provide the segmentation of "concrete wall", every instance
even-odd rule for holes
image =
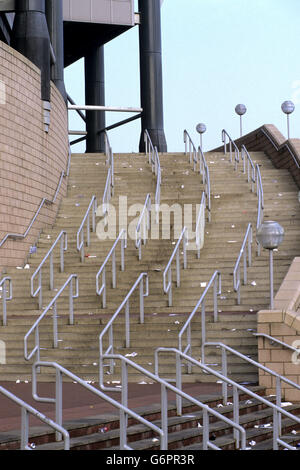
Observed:
[[[134,25],[134,1],[132,0],[63,0],[64,21],[70,21],[85,22],[109,24],[122,25]]]
[[[60,94],[53,84],[51,88],[51,121],[49,133],[44,132],[43,109],[41,95],[40,71],[27,59],[4,43],[0,42],[0,198],[0,243],[8,232],[19,234],[24,234],[40,204],[43,198],[53,200],[59,181],[61,172],[66,170],[69,150],[68,143],[68,117],[65,104]],[[66,180],[64,180],[56,205],[43,208],[28,237],[23,241],[7,240],[0,250],[0,270],[6,266],[19,266],[25,262],[30,247],[35,241],[42,228],[50,225],[54,222],[58,207],[59,200],[66,192]]]

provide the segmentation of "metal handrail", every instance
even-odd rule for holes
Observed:
[[[0,282],[0,286],[2,290],[2,297],[3,313],[2,311],[3,317],[3,326],[7,326],[7,301],[11,301],[13,298],[13,288],[12,279],[9,277],[4,277]],[[9,295],[7,298],[7,291],[6,293],[7,287],[7,282],[9,286]]]
[[[216,450],[221,450],[209,440],[209,414],[231,426],[234,428],[237,442],[239,448],[239,442],[241,442],[241,449],[246,449],[246,432],[244,428],[238,424],[202,402],[187,394],[167,381],[159,377],[157,373],[155,375],[141,366],[121,355],[109,355],[106,357],[112,360],[120,360],[122,365],[122,383],[121,388],[115,388],[109,390],[117,391],[122,393],[122,405],[127,407],[128,397],[128,365],[139,372],[144,376],[148,377],[151,381],[159,383],[161,386],[161,428],[163,433],[165,446],[163,450],[168,449],[168,410],[167,391],[169,390],[176,394],[176,400],[180,399],[180,400],[184,399],[188,402],[192,403],[200,408],[203,413],[203,450],[207,450],[210,448]],[[100,382],[100,389],[106,389],[102,381]],[[123,434],[126,430],[126,423],[122,423],[124,427]],[[178,415],[182,416],[182,410]]]
[[[210,174],[208,166],[203,152],[200,146],[199,145],[198,152],[200,155],[199,159],[200,161],[200,173],[202,176],[203,184],[205,185],[206,203],[207,208],[208,212],[208,222],[211,222],[211,191]]]
[[[160,435],[161,441],[161,450],[166,450],[167,447],[166,442],[167,437],[162,429],[151,422],[145,419],[132,410],[107,395],[101,391],[80,378],[58,364],[53,362],[38,362],[33,365],[33,375],[32,379],[33,383],[33,396],[35,400],[44,403],[55,403],[57,421],[60,423],[62,422],[63,395],[62,394],[63,383],[62,376],[66,376],[90,392],[109,403],[120,411],[120,450],[132,450],[127,444],[127,416],[130,416],[153,431]],[[41,367],[50,367],[56,369],[56,398],[51,398],[39,397],[37,391],[37,369]]]
[[[71,155],[70,146],[69,149],[69,156],[66,171],[62,171],[60,177],[58,185],[52,201],[45,198],[42,199],[38,208],[28,227],[24,233],[23,235],[19,234],[12,233],[8,233],[2,240],[0,243],[0,248],[3,248],[2,247],[8,239],[12,239],[14,240],[21,239],[25,239],[31,230],[31,229],[33,225],[40,213],[42,209],[45,204],[50,205],[56,204],[55,203],[57,198],[64,178],[69,176],[70,166]]]
[[[214,322],[218,322],[218,308],[217,299],[220,294],[221,296],[221,274],[219,271],[215,271],[195,307],[189,316],[183,327],[180,332],[178,338],[178,349],[186,354],[187,353],[192,354],[192,342],[191,338],[192,334],[191,329],[192,321],[197,313],[201,306],[201,327],[202,349],[202,353],[204,358],[204,351],[203,346],[206,340],[206,316],[205,303],[208,292],[213,285],[214,309]],[[183,351],[183,336],[186,331],[187,337],[187,345]],[[191,370],[188,371],[191,373]]]
[[[259,165],[256,165],[256,176],[257,186],[258,206],[257,224],[256,226],[257,230],[263,222],[264,216],[264,195],[262,181]],[[259,257],[261,253],[261,246],[257,241],[257,253]]]
[[[125,258],[124,253],[127,246],[126,230],[122,229],[118,237],[114,243],[111,249],[101,267],[96,276],[96,292],[98,296],[102,296],[102,308],[106,308],[106,292],[107,288],[106,277],[106,267],[111,258],[112,261],[112,288],[115,289],[116,287],[116,249],[120,242],[121,246],[121,271],[124,272],[125,268]],[[99,286],[99,280],[102,275],[102,284],[103,285]]]
[[[184,227],[175,247],[175,248],[165,269],[163,275],[163,289],[165,294],[168,294],[168,305],[172,306],[173,302],[172,289],[172,265],[175,258],[176,258],[176,283],[177,287],[180,287],[180,283],[181,277],[180,273],[181,269],[180,260],[180,247],[182,243],[183,249],[183,268],[187,270],[187,255],[188,235],[188,231],[186,227]]]
[[[90,217],[92,214],[92,231],[95,232],[96,228],[96,220],[97,204],[97,200],[96,196],[93,196],[90,202],[77,233],[77,251],[80,252],[81,262],[84,262],[85,253],[84,246],[90,246]],[[86,224],[86,242],[84,239],[84,227]]]
[[[135,234],[136,238],[135,245],[139,252],[138,257],[140,261],[142,258],[142,240],[145,246],[147,241],[148,236],[148,232],[151,227],[151,208],[152,210],[151,201],[151,196],[149,193],[146,197],[145,203],[139,219],[136,227]]]
[[[239,391],[253,398],[269,407],[273,409],[273,450],[278,450],[278,444],[291,450],[295,450],[297,449],[281,440],[279,436],[281,435],[281,414],[298,423],[300,423],[300,418],[299,418],[285,410],[279,405],[272,402],[262,397],[249,389],[234,381],[228,378],[226,369],[222,369],[222,373],[216,371],[207,366],[204,362],[197,361],[192,357],[175,348],[158,348],[155,352],[155,371],[158,376],[158,356],[159,352],[174,352],[176,355],[176,387],[181,390],[182,386],[182,381],[181,377],[182,373],[181,358],[191,364],[200,368],[205,372],[213,375],[221,381],[222,381],[223,397],[223,403],[227,405],[227,391],[228,385],[232,386],[233,392],[233,421],[237,424],[239,424]],[[236,353],[242,357],[243,355],[221,343],[206,343],[206,345],[217,345],[226,349],[235,354]],[[182,406],[180,397],[177,400],[177,407],[179,414]],[[235,431],[234,437],[238,448],[238,437]]]
[[[243,163],[243,173],[246,174],[246,160],[247,162],[247,182],[250,183],[251,181],[251,191],[254,192],[254,187],[256,180],[256,169],[251,157],[244,144],[241,147],[241,156]],[[250,165],[252,170],[251,172],[251,176],[250,173]]]
[[[246,356],[241,353],[222,343],[213,342],[209,342],[204,345],[207,346],[214,346],[222,349],[222,370],[224,375],[227,375],[227,352],[241,358],[247,362],[255,366],[260,370],[269,374],[276,379],[276,406],[281,409],[282,394],[281,389],[281,383],[284,383],[290,387],[300,390],[300,386],[294,382],[263,365]],[[278,428],[278,434],[281,435],[281,416],[279,416],[277,420]],[[300,418],[297,418],[289,413],[289,418],[295,420],[300,424]]]
[[[247,253],[248,255],[248,267],[250,267],[252,263],[252,251],[253,235],[252,224],[249,222],[239,255],[234,268],[233,275],[233,286],[234,290],[237,294],[237,302],[239,306],[241,302],[241,295],[240,290],[241,286],[240,271],[240,265],[243,258],[243,284],[246,285],[247,281]]]
[[[196,171],[196,167],[199,161],[196,147],[191,138],[187,130],[184,130],[184,134],[185,154],[186,156],[189,152],[189,158],[190,164],[194,163],[193,164],[194,171]]]
[[[20,450],[33,450],[29,443],[29,414],[30,414],[39,420],[53,429],[58,433],[62,435],[64,440],[64,450],[70,450],[70,437],[68,431],[58,424],[22,400],[7,390],[0,386],[0,393],[1,393],[16,404],[21,407],[21,441]]]
[[[39,317],[34,324],[27,333],[24,338],[24,354],[25,360],[30,361],[33,356],[36,355],[36,360],[40,360],[40,342],[39,327],[42,321],[50,311],[52,313],[53,323],[53,347],[57,349],[58,345],[57,303],[58,300],[67,287],[69,287],[69,324],[72,325],[74,324],[74,299],[79,298],[78,278],[76,274],[72,274],[58,292]],[[28,340],[32,333],[36,334],[35,335],[35,345],[30,354],[28,354]],[[74,295],[74,291],[73,284],[75,279],[75,283],[76,289]]]
[[[198,214],[195,233],[196,233],[196,241],[197,255],[198,259],[200,259],[201,251],[204,245],[205,233],[205,222],[206,216],[205,218],[206,208],[206,194],[203,192],[201,201]]]
[[[103,216],[108,216],[109,212],[109,203],[114,194],[114,155],[110,146],[109,147],[108,152],[107,163],[109,166],[106,182],[102,200],[102,206]]]
[[[155,201],[156,222],[158,225],[159,221],[159,216],[161,197],[161,184],[162,180],[161,169],[160,160],[157,149],[155,146],[155,151],[156,171],[157,180],[156,184]]]
[[[42,269],[49,258],[50,258],[50,290],[54,290],[54,277],[53,254],[54,250],[60,241],[60,272],[64,272],[64,252],[66,252],[68,248],[68,239],[66,231],[62,231],[55,241],[50,249],[31,278],[31,295],[34,299],[38,294],[39,296],[38,305],[40,310],[42,307],[43,298],[42,287]],[[38,287],[34,290],[34,281],[38,275]]]
[[[144,132],[145,152],[148,157],[148,161],[150,165],[151,163],[152,169],[152,173],[154,173],[157,179],[156,182],[155,201],[156,223],[159,223],[159,216],[161,197],[161,184],[162,180],[160,159],[158,152],[157,147],[153,145],[151,138],[147,129]]]
[[[237,166],[240,160],[239,159],[240,152],[236,144],[225,129],[223,129],[222,132],[222,141],[224,144],[224,154],[228,153],[227,152],[227,141],[226,137],[228,137],[229,141],[230,161],[232,164],[232,147],[234,147],[235,159],[234,157],[235,169],[236,171],[237,167]]]
[[[149,164],[153,165],[152,166],[152,172],[157,172],[156,168],[156,164],[155,149],[152,142],[151,138],[147,129],[144,132],[145,152],[148,157]]]
[[[99,335],[99,348],[100,354],[99,371],[100,377],[103,377],[104,369],[103,359],[105,355],[114,353],[114,342],[113,327],[115,321],[125,307],[125,347],[130,348],[130,298],[139,287],[139,297],[140,323],[144,325],[144,298],[149,296],[149,281],[147,273],[141,273],[140,275],[110,320]],[[107,333],[109,334],[108,342],[109,344],[107,349],[104,353],[104,338]],[[113,361],[110,361],[110,373],[113,374],[114,370],[114,365]],[[144,293],[144,281],[146,286],[146,290]]]
[[[285,348],[289,349],[294,352],[299,353],[300,353],[300,349],[298,349],[278,339],[266,334],[262,333],[253,333],[254,336],[258,337],[262,337],[269,340],[272,343],[276,343],[279,345],[280,345]]]

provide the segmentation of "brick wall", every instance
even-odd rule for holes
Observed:
[[[24,234],[43,198],[52,201],[56,192],[61,173],[66,170],[68,157],[68,136],[67,111],[66,106],[59,92],[53,84],[51,88],[51,121],[49,133],[44,132],[43,115],[43,104],[40,97],[40,71],[29,60],[0,41],[0,196],[0,243],[7,233]],[[24,265],[30,246],[34,244],[42,228],[53,224],[61,197],[66,194],[66,183],[64,179],[56,204],[44,206],[40,214],[28,236],[25,240],[14,241],[9,239],[0,250],[0,273],[3,267]]]
[[[260,311],[258,314],[258,333],[267,335],[277,339],[289,345],[293,345],[300,349],[300,311],[299,307],[300,301],[300,258],[296,256],[281,286],[274,299],[274,311]],[[258,338],[258,354],[259,362],[300,386],[300,354],[295,356],[292,351],[270,341],[264,337]],[[269,393],[275,393],[276,384],[275,379],[265,372],[260,372],[259,381],[260,385],[267,387]],[[287,384],[283,384],[284,396],[285,400],[293,402],[300,402],[300,391]],[[297,340],[297,346],[294,344]]]

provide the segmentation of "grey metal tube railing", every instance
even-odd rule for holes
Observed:
[[[76,274],[72,274],[64,284],[34,324],[27,333],[24,338],[24,354],[25,360],[30,361],[33,356],[36,355],[36,360],[40,360],[40,340],[39,327],[42,321],[46,316],[50,311],[53,319],[53,347],[57,349],[58,344],[57,303],[63,292],[69,287],[69,324],[72,325],[74,324],[74,299],[79,298],[79,289],[78,278]],[[35,338],[35,345],[30,354],[28,352],[28,342],[29,338],[34,332]],[[76,288],[74,294],[74,280]]]
[[[251,191],[254,192],[254,187],[256,180],[256,171],[255,166],[250,155],[245,146],[246,145],[242,145],[241,150],[241,156],[243,163],[243,173],[246,174],[246,161],[247,163],[247,182],[250,183],[251,181]],[[250,170],[250,166],[251,168],[251,173]]]
[[[270,343],[275,343],[298,354],[300,354],[300,349],[295,348],[295,347],[273,337],[269,335],[262,333],[253,333],[253,335],[257,337],[261,337],[266,339],[270,341]]]
[[[198,259],[200,259],[201,253],[201,251],[204,245],[205,233],[206,210],[206,196],[204,192],[203,192],[201,201],[197,218],[196,225],[196,241],[197,255]]]
[[[13,288],[12,279],[9,277],[4,277],[0,282],[0,294],[2,291],[2,300],[3,312],[2,310],[3,318],[3,326],[7,326],[7,302],[12,300],[13,298]],[[9,294],[7,297],[7,285],[8,283],[8,288]]]
[[[190,164],[193,164],[194,171],[196,171],[196,167],[199,161],[196,147],[191,138],[187,130],[184,130],[184,134],[185,154],[189,154],[189,158]]]
[[[192,333],[191,329],[192,321],[197,313],[201,306],[201,322],[202,352],[202,356],[204,359],[204,351],[203,346],[206,341],[206,297],[209,291],[213,286],[213,304],[214,322],[218,322],[218,304],[217,299],[220,294],[221,296],[221,274],[219,271],[215,271],[195,307],[189,316],[183,327],[180,332],[178,338],[178,349],[186,354],[187,353],[192,354]],[[187,345],[183,351],[183,336],[186,332],[187,338]],[[191,373],[191,368],[188,372]]]
[[[234,290],[237,294],[237,302],[239,306],[241,302],[241,283],[240,268],[241,262],[243,259],[243,284],[246,285],[247,281],[247,266],[250,267],[252,263],[252,249],[253,237],[252,224],[248,224],[246,232],[239,255],[234,268],[233,275],[233,286]],[[248,258],[248,263],[246,262]]]
[[[207,450],[210,448],[216,450],[221,450],[209,440],[209,420],[208,418],[210,414],[221,421],[226,423],[234,428],[237,442],[239,447],[242,449],[246,449],[246,433],[244,428],[237,423],[216,411],[200,401],[182,391],[182,389],[174,386],[158,376],[158,373],[154,374],[127,358],[120,355],[109,355],[106,357],[112,360],[120,360],[122,365],[122,383],[121,388],[115,388],[114,391],[122,392],[122,405],[127,407],[128,397],[128,366],[139,372],[144,376],[148,377],[151,381],[159,383],[161,386],[161,428],[163,433],[166,450],[168,447],[168,410],[167,391],[169,390],[176,394],[176,399],[185,400],[199,407],[203,413],[203,445],[202,443],[203,450]],[[103,382],[100,382],[100,388],[105,389]],[[182,413],[180,410],[179,417]],[[126,428],[124,425],[124,432]]]
[[[278,445],[281,445],[291,450],[296,450],[296,449],[280,439],[281,431],[281,414],[289,418],[298,424],[300,423],[300,418],[284,410],[281,406],[266,399],[240,384],[228,378],[226,368],[222,369],[222,373],[218,372],[211,368],[205,365],[205,363],[196,360],[192,357],[175,348],[158,348],[155,352],[155,371],[157,376],[159,372],[158,354],[161,352],[173,352],[176,356],[176,387],[181,390],[182,386],[182,372],[181,361],[182,359],[192,365],[200,368],[206,373],[211,374],[222,381],[223,395],[223,403],[227,405],[227,391],[228,385],[232,386],[233,392],[233,421],[237,424],[239,424],[239,391],[257,400],[273,410],[273,450],[278,450]],[[238,352],[220,343],[206,343],[206,345],[216,345],[222,347],[224,347],[234,353]],[[183,406],[182,405],[180,395],[177,399],[177,408],[179,414]],[[236,432],[234,432],[234,437],[238,448],[238,438]],[[244,355],[238,353],[239,357]]]
[[[77,250],[80,254],[81,262],[84,262],[85,255],[85,251],[84,246],[90,246],[90,241],[91,223],[90,218],[92,215],[92,231],[95,232],[96,228],[96,220],[97,204],[97,200],[96,196],[93,196],[90,202],[77,233]],[[84,229],[86,225],[86,241],[84,235]]]
[[[63,397],[63,383],[62,376],[64,375],[98,397],[104,400],[120,411],[120,450],[132,450],[127,443],[127,417],[130,416],[156,433],[160,436],[161,446],[160,444],[161,450],[167,450],[167,436],[163,430],[151,422],[147,420],[126,406],[120,403],[94,387],[71,372],[58,364],[53,362],[39,362],[34,363],[32,376],[33,386],[33,396],[36,401],[44,403],[54,403],[56,411],[56,419],[58,423],[62,423]],[[37,392],[37,369],[43,367],[54,368],[56,371],[56,398],[50,398],[40,397]]]
[[[140,275],[110,320],[99,335],[99,349],[100,353],[99,370],[99,374],[103,379],[104,369],[103,358],[108,354],[114,354],[114,329],[113,329],[115,320],[119,317],[120,313],[125,309],[125,347],[130,348],[130,299],[135,292],[139,287],[139,320],[141,324],[144,324],[144,298],[149,296],[149,282],[147,273],[141,273]],[[108,333],[108,347],[104,353],[104,338]],[[110,373],[114,373],[114,365],[113,361],[110,361]],[[144,284],[146,285],[146,289],[144,289]]]
[[[258,206],[257,223],[256,227],[258,229],[263,222],[264,216],[264,194],[261,175],[260,169],[258,165],[256,165],[256,178],[257,186]],[[257,253],[259,257],[261,253],[261,247],[259,243],[257,241]]]
[[[106,308],[106,292],[107,288],[106,271],[106,267],[111,258],[112,261],[112,288],[115,289],[116,287],[116,250],[118,245],[121,244],[121,271],[125,271],[125,249],[127,246],[126,232],[125,229],[122,229],[118,237],[114,243],[106,258],[96,276],[96,292],[98,296],[102,296],[102,308]],[[102,284],[100,287],[100,277],[102,277]]]
[[[69,434],[66,429],[43,414],[7,390],[0,385],[0,393],[2,394],[21,408],[21,441],[20,450],[33,450],[29,445],[29,415],[33,416],[45,424],[50,427],[63,436],[64,444],[64,450],[70,450],[70,438]]]
[[[224,154],[228,153],[227,152],[227,138],[228,136],[229,144],[230,161],[232,164],[232,159],[233,147],[234,149],[234,160],[235,170],[237,170],[237,166],[239,162],[239,157],[240,153],[238,148],[236,144],[225,129],[223,129],[222,132],[222,141],[224,144]]]
[[[161,197],[161,184],[162,180],[160,159],[158,152],[157,147],[154,147],[150,136],[148,130],[145,130],[144,135],[145,148],[145,152],[148,157],[148,161],[152,168],[152,172],[155,174],[156,178],[155,205],[156,219],[156,223],[159,223],[159,216]]]
[[[187,255],[188,235],[188,231],[186,227],[184,227],[180,236],[176,244],[175,248],[165,269],[163,275],[163,289],[165,294],[168,294],[168,305],[171,306],[173,305],[173,301],[172,286],[173,282],[172,277],[172,265],[174,260],[176,260],[176,283],[177,287],[180,287],[181,278],[180,249],[181,243],[183,248],[183,269],[187,269]]]
[[[61,173],[58,185],[52,201],[45,198],[42,199],[39,206],[28,227],[22,236],[21,234],[9,233],[4,237],[0,243],[0,249],[8,239],[17,240],[21,240],[27,238],[28,234],[29,234],[34,223],[38,217],[41,211],[45,204],[50,205],[56,204],[55,203],[61,188],[62,182],[65,177],[69,176],[71,152],[69,147],[69,155],[68,160],[67,167],[66,171],[61,172]]]
[[[151,227],[151,208],[152,210],[151,201],[151,196],[149,193],[146,197],[145,203],[139,219],[136,227],[135,234],[136,236],[135,245],[138,250],[138,259],[141,260],[142,258],[142,242],[145,246],[148,238],[148,232]]]
[[[259,370],[269,374],[276,379],[276,409],[280,408],[281,410],[282,392],[281,383],[284,383],[290,387],[300,391],[300,386],[294,382],[279,374],[267,367],[259,363],[248,357],[228,346],[222,343],[214,342],[208,342],[203,346],[214,346],[217,348],[221,348],[222,352],[222,372],[227,371],[227,352],[238,357],[255,366]],[[277,428],[278,434],[281,435],[281,414],[276,417]],[[300,425],[300,419],[289,413],[289,417],[295,421]]]
[[[198,152],[200,155],[199,159],[200,161],[200,174],[202,175],[202,179],[203,183],[205,186],[206,202],[206,206],[208,211],[208,220],[210,223],[211,219],[211,191],[210,174],[208,166],[205,157],[201,148],[201,147],[198,148]]]
[[[38,305],[40,310],[42,308],[43,296],[42,270],[42,269],[49,258],[50,280],[50,284],[49,286],[50,290],[54,290],[54,268],[53,253],[58,244],[60,243],[60,272],[64,272],[64,252],[66,252],[68,248],[68,242],[67,233],[64,231],[62,231],[57,238],[48,252],[31,278],[31,297],[36,298],[39,294]],[[38,286],[35,290],[34,281],[38,275]]]

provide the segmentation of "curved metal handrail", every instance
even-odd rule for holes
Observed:
[[[275,404],[240,384],[232,380],[227,377],[227,368],[222,369],[222,373],[221,373],[207,366],[204,361],[197,361],[192,357],[175,348],[158,348],[155,352],[155,371],[158,376],[158,357],[159,352],[174,352],[176,355],[176,387],[180,390],[182,386],[181,373],[182,375],[181,358],[189,364],[200,368],[205,372],[213,375],[222,382],[224,404],[227,404],[227,389],[228,385],[232,386],[233,392],[233,417],[235,423],[239,425],[239,395],[238,390],[248,395],[267,406],[273,410],[273,450],[278,450],[278,445],[281,445],[291,450],[296,450],[296,449],[280,439],[281,429],[281,415],[283,415],[294,421],[298,424],[300,423],[300,418],[283,409],[278,403]],[[204,345],[209,346],[214,345],[225,349],[246,359],[246,356],[245,356],[222,343],[207,343]],[[180,396],[177,400],[177,406],[179,414],[182,406],[181,400]],[[235,439],[238,445],[237,435],[234,433]],[[250,360],[251,363],[255,363],[255,361]],[[300,387],[296,383],[295,385],[300,389]],[[287,378],[287,383],[291,383],[290,382]],[[264,366],[260,367],[265,370]],[[278,374],[274,373],[277,378]]]
[[[43,296],[42,289],[42,268],[50,257],[50,290],[54,290],[54,281],[53,258],[53,252],[60,241],[60,272],[64,272],[64,252],[66,252],[68,248],[68,239],[66,231],[62,231],[59,235],[46,255],[34,273],[31,278],[31,297],[36,298],[39,294],[39,299],[38,304],[40,310],[42,307]],[[34,285],[35,279],[38,275],[38,286],[35,290]]]
[[[239,159],[240,152],[236,144],[225,129],[223,129],[222,132],[222,141],[224,144],[224,154],[228,153],[227,152],[227,148],[226,137],[228,137],[229,141],[230,161],[232,164],[232,146],[234,147],[235,157],[234,161],[235,165],[235,171],[237,168],[237,166],[240,160]]]
[[[11,301],[13,298],[13,290],[12,279],[9,277],[4,277],[0,282],[0,286],[2,290],[2,294],[3,316],[3,326],[7,326],[7,301]],[[9,296],[6,295],[7,283],[9,284]]]
[[[136,237],[135,244],[136,247],[139,251],[139,260],[143,259],[142,258],[142,240],[144,245],[145,245],[148,237],[147,234],[151,227],[151,208],[152,210],[151,201],[151,195],[147,193],[144,206],[137,224],[135,232]]]
[[[76,274],[72,274],[58,292],[34,324],[27,333],[24,338],[24,354],[25,360],[30,361],[33,356],[36,355],[36,360],[40,360],[40,350],[39,327],[41,322],[45,318],[49,311],[53,312],[52,313],[53,321],[53,347],[56,348],[58,347],[58,340],[57,309],[57,302],[60,297],[67,287],[69,286],[69,324],[72,325],[74,324],[74,313],[73,300],[79,297],[79,291],[78,278]],[[35,345],[33,349],[29,355],[28,352],[28,340],[32,333],[35,333]],[[75,294],[74,295],[73,283],[74,279],[76,284]]]
[[[68,431],[60,425],[49,418],[48,418],[43,414],[1,386],[0,387],[0,393],[1,393],[16,404],[21,407],[22,411],[21,420],[22,420],[21,427],[21,450],[32,450],[28,443],[29,443],[29,425],[28,414],[30,414],[45,424],[53,429],[58,433],[62,435],[64,439],[64,450],[70,450],[70,437]]]
[[[199,160],[198,157],[198,155],[196,147],[190,135],[187,130],[184,130],[184,136],[185,152],[186,156],[189,151],[189,158],[190,164],[194,163],[193,164],[194,171],[196,171],[196,166]]]
[[[239,306],[241,302],[240,286],[241,288],[240,271],[240,265],[243,257],[243,284],[246,285],[247,281],[247,252],[248,254],[248,266],[250,267],[252,263],[252,251],[251,249],[253,241],[253,237],[252,224],[249,222],[246,232],[242,245],[239,255],[234,268],[233,275],[233,286],[234,290],[238,295],[237,302]]]
[[[128,348],[130,347],[130,299],[139,286],[140,316],[140,323],[143,324],[144,322],[144,298],[149,296],[149,281],[147,273],[141,273],[120,305],[110,320],[99,335],[100,366],[100,374],[103,374],[103,357],[106,355],[114,352],[114,345],[113,326],[115,321],[125,307],[125,347]],[[108,333],[109,335],[109,344],[105,353],[103,347],[103,342],[104,336]],[[113,360],[110,365],[110,371],[113,375],[114,369],[114,365]],[[146,290],[144,293],[144,279],[146,284]]]
[[[188,228],[184,227],[180,236],[176,244],[175,248],[165,269],[163,275],[163,287],[164,293],[169,295],[168,302],[169,306],[172,306],[173,301],[172,290],[172,264],[176,256],[176,279],[177,287],[180,287],[180,246],[182,242],[183,248],[183,265],[184,269],[187,269],[187,255],[186,250],[187,252],[188,238]],[[168,282],[166,281],[168,277]]]
[[[214,322],[218,322],[218,310],[217,299],[220,294],[221,296],[221,274],[219,271],[215,271],[206,287],[201,296],[195,307],[189,316],[183,327],[179,333],[178,338],[178,349],[183,352],[191,355],[192,349],[191,333],[191,329],[192,321],[201,306],[201,329],[202,345],[206,342],[206,318],[205,303],[208,292],[213,285],[214,305]],[[183,336],[186,331],[187,337],[187,345],[183,351]],[[203,358],[204,356],[204,351],[202,350]]]
[[[121,241],[121,271],[124,272],[125,268],[125,261],[124,252],[127,245],[126,230],[122,229],[118,237],[114,243],[106,258],[96,276],[96,293],[98,296],[102,296],[102,308],[106,308],[106,266],[112,258],[112,286],[114,290],[116,287],[116,256],[115,252],[118,245]],[[100,288],[99,284],[99,280],[102,275],[102,284]]]
[[[80,226],[77,232],[77,251],[80,252],[81,262],[83,262],[85,257],[84,246],[86,243],[86,246],[90,246],[90,216],[92,213],[92,231],[95,232],[96,228],[96,221],[97,203],[97,199],[95,195],[91,199],[91,200],[82,221]],[[83,230],[86,223],[87,234],[85,243],[84,236],[84,232]]]
[[[182,389],[171,384],[167,380],[161,379],[157,373],[154,374],[127,358],[121,355],[108,355],[107,358],[111,360],[120,360],[122,367],[122,381],[121,390],[116,388],[106,388],[102,382],[100,382],[100,388],[105,390],[122,391],[122,404],[127,404],[128,398],[128,366],[139,372],[144,376],[148,377],[152,381],[161,384],[161,429],[163,430],[165,449],[168,449],[168,412],[167,391],[169,390],[176,394],[176,401],[184,399],[188,402],[199,407],[203,413],[203,450],[207,450],[210,448],[216,450],[221,450],[209,440],[209,414],[233,427],[238,448],[241,441],[241,449],[246,449],[246,432],[244,428],[237,423],[200,401],[182,391]],[[179,411],[177,415],[181,416],[183,412]],[[126,430],[125,425],[123,430]]]
[[[58,185],[52,201],[47,199],[48,198],[43,198],[36,212],[24,234],[21,234],[9,233],[4,237],[0,243],[0,248],[3,248],[2,247],[8,239],[12,239],[14,240],[21,239],[21,240],[26,238],[31,230],[31,229],[33,225],[40,213],[45,204],[50,205],[56,204],[55,203],[57,198],[64,178],[69,176],[70,164],[71,156],[70,147],[69,150],[69,156],[67,165],[67,169],[66,171],[62,171],[60,177]]]

